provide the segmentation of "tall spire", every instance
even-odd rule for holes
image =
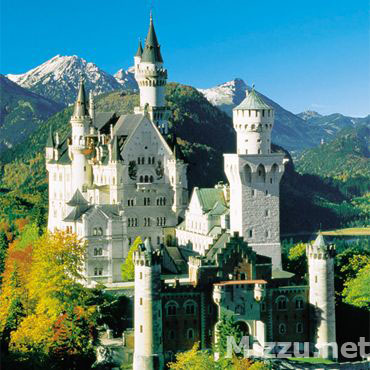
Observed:
[[[82,117],[88,115],[87,107],[86,96],[83,79],[81,77],[79,88],[77,99],[75,104],[73,116]]]
[[[152,63],[163,63],[163,61],[160,50],[160,46],[158,42],[154,27],[152,14],[151,12],[150,19],[150,23],[148,33],[146,39],[141,61],[143,62]]]
[[[139,39],[139,43],[137,51],[135,55],[136,57],[140,57],[141,59],[143,51],[141,40],[142,39]]]
[[[54,148],[55,146],[54,138],[53,136],[52,127],[50,126],[49,134],[47,139],[46,146],[46,147],[50,148]]]

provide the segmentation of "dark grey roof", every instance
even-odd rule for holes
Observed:
[[[80,117],[88,115],[87,103],[85,90],[83,81],[80,82],[79,90],[76,102],[75,104],[73,116],[77,116]]]
[[[54,148],[55,145],[52,129],[51,125],[50,127],[49,134],[47,139],[46,146],[46,147],[53,148]]]
[[[114,112],[98,112],[95,114],[94,125],[97,128],[95,129],[101,130],[106,124],[111,123],[116,116],[116,113]]]
[[[101,210],[104,214],[110,218],[115,218],[120,217],[120,213],[121,209],[119,205],[117,204],[107,204],[103,205],[97,205],[97,208]]]
[[[176,267],[178,273],[184,273],[184,274],[188,272],[188,266],[187,261],[182,254],[180,250],[177,246],[164,246],[165,250],[167,251],[168,255],[171,259]]]
[[[139,43],[137,51],[135,55],[135,56],[140,57],[142,56],[143,50],[141,41],[139,38]]]
[[[150,23],[148,33],[146,39],[141,61],[143,62],[154,63],[158,62],[159,63],[163,63],[163,61],[160,50],[160,46],[158,42],[153,23],[153,19],[151,15],[150,19]]]
[[[72,222],[76,221],[81,218],[81,216],[89,210],[91,206],[85,205],[76,205],[70,213],[63,221]]]
[[[87,205],[88,203],[81,193],[79,189],[76,189],[75,193],[74,194],[71,199],[67,202],[67,205],[72,206],[83,205]]]
[[[128,115],[124,115],[120,116],[115,125],[113,131],[114,135],[119,136],[123,136],[127,137],[131,135],[135,130],[136,128],[144,118],[145,117],[141,114],[126,114]]]

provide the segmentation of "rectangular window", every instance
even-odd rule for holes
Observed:
[[[251,230],[253,229],[249,230],[249,237],[252,238],[253,236],[253,230]]]
[[[143,327],[144,326],[140,325],[140,333],[143,333]]]
[[[143,299],[141,297],[140,299],[140,305],[144,304],[143,303]]]

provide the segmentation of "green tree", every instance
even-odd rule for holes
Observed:
[[[132,246],[131,246],[125,261],[121,266],[121,272],[123,281],[130,281],[134,280],[134,270],[133,255],[136,250],[138,250],[140,244],[142,244],[142,240],[140,236],[138,236],[135,240]]]
[[[199,351],[199,344],[198,342],[194,344],[191,350],[184,352],[178,353],[176,356],[176,361],[168,364],[169,370],[213,370],[216,368],[215,363],[211,354],[205,351]]]
[[[355,277],[350,279],[345,282],[343,292],[344,302],[360,308],[365,308],[370,311],[370,261],[365,266],[360,269]]]
[[[0,231],[0,286],[1,288],[2,279],[2,275],[4,271],[5,265],[5,259],[7,254],[8,246],[9,242],[6,234],[5,231]]]

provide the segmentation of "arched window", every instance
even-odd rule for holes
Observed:
[[[260,164],[257,169],[257,182],[264,183],[266,179],[266,174],[265,167],[261,164]]]
[[[153,176],[151,174],[150,178],[150,182],[151,184],[154,180]]]
[[[303,331],[303,324],[300,322],[299,321],[296,325],[296,333],[302,333]]]
[[[145,183],[148,183],[149,182],[149,178],[148,175],[145,175],[144,180]]]
[[[245,280],[246,278],[246,277],[245,273],[241,273],[240,276],[240,280]]]
[[[101,248],[99,248],[99,254],[100,256],[103,255],[103,249]]]
[[[178,304],[174,301],[169,301],[166,305],[166,312],[168,316],[175,316],[177,313]]]
[[[144,180],[143,176],[140,176],[139,181],[141,183],[145,182],[144,181]]]
[[[286,325],[284,324],[279,324],[279,334],[285,334],[286,332]]]
[[[187,331],[187,339],[194,339],[194,330],[191,328],[190,327]]]
[[[93,228],[93,235],[96,236],[97,234],[97,228]]]
[[[97,256],[98,254],[98,249],[96,248],[94,248],[94,256]]]
[[[196,309],[196,303],[192,300],[187,300],[184,305],[185,309],[185,313],[189,315],[193,315],[195,313]]]
[[[304,301],[302,297],[300,296],[298,296],[294,298],[295,304],[295,309],[298,310],[302,310],[304,307]]]
[[[170,340],[174,340],[175,338],[175,334],[174,330],[169,330],[168,333],[168,337]]]
[[[103,230],[100,226],[100,228],[98,228],[98,235],[101,236],[103,235]]]
[[[276,163],[272,166],[271,171],[271,183],[277,183],[278,174],[279,172],[279,168],[277,164]]]
[[[287,298],[285,296],[281,296],[277,298],[275,302],[278,310],[282,311],[287,309]]]
[[[244,174],[246,182],[249,183],[251,182],[251,179],[252,175],[251,177],[252,170],[251,172],[251,168],[248,164],[244,166]]]

